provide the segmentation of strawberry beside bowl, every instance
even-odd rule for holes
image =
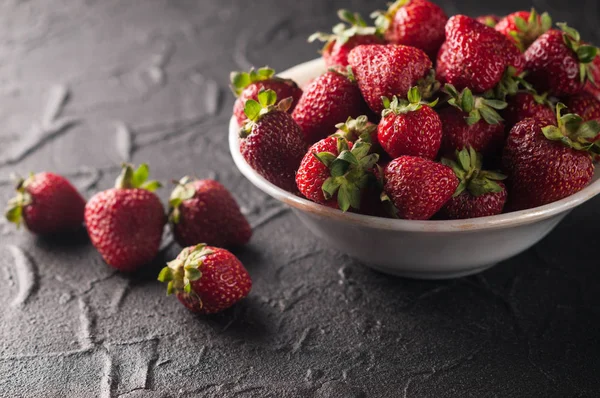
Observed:
[[[544,237],[574,208],[600,193],[600,173],[597,169],[590,185],[577,193],[559,201],[536,208],[494,216],[463,220],[439,221],[416,221],[381,218],[343,212],[314,203],[277,187],[266,180],[250,167],[241,154],[239,148],[239,126],[233,116],[229,126],[229,145],[234,162],[243,175],[254,185],[265,193],[289,206],[305,225],[320,239],[336,249],[357,259],[372,268],[382,272],[399,276],[422,279],[447,279],[478,273],[531,247]],[[327,70],[322,58],[295,66],[279,75],[292,79],[302,86]]]

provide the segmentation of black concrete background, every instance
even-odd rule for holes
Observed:
[[[256,230],[250,246],[236,252],[252,274],[254,288],[248,299],[227,312],[206,319],[190,314],[154,279],[160,266],[179,251],[175,245],[167,246],[154,266],[134,276],[119,275],[102,262],[85,235],[44,241],[0,223],[0,397],[559,397],[591,397],[599,395],[600,277],[597,249],[600,199],[594,199],[572,212],[556,230],[534,248],[478,276],[443,282],[412,281],[378,274],[321,244],[283,207],[251,186],[235,169],[227,149],[227,125],[233,101],[227,87],[229,71],[268,64],[280,70],[315,57],[318,46],[305,43],[311,32],[332,27],[337,8],[345,7],[365,13],[384,6],[384,1],[256,1],[96,0],[28,1],[4,0],[0,4],[0,200],[11,197],[10,173],[49,170],[67,175],[88,196],[112,185],[120,161],[150,162],[154,176],[166,182],[187,174],[218,178],[235,193]],[[535,1],[535,6],[579,28],[585,38],[600,43],[598,1],[570,1]],[[441,2],[448,13],[504,13],[531,5],[515,0],[493,2],[471,1]],[[159,193],[166,200],[169,188]]]

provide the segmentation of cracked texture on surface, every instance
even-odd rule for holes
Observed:
[[[212,317],[197,317],[188,312],[155,280],[159,269],[180,250],[168,236],[155,263],[135,275],[121,275],[104,264],[83,233],[63,239],[40,239],[0,223],[0,396],[57,397],[511,397],[592,397],[600,395],[600,277],[597,250],[600,199],[593,200],[572,212],[554,232],[530,250],[478,276],[443,282],[413,281],[381,275],[320,244],[289,211],[251,186],[236,170],[227,149],[227,127],[233,102],[227,86],[229,71],[267,64],[280,70],[314,58],[318,46],[305,43],[312,31],[331,29],[337,8],[355,9],[364,15],[385,4],[362,1],[169,1],[63,0],[51,2],[6,0],[0,3],[0,201],[11,197],[10,173],[48,170],[65,175],[89,198],[96,190],[110,187],[122,161],[150,162],[153,176],[165,182],[190,174],[218,179],[232,191],[256,231],[249,246],[236,251],[255,282],[250,296],[234,308]],[[575,7],[560,1],[544,0],[533,5],[579,28],[584,38],[600,43],[598,2],[586,1]],[[505,14],[520,3],[514,0],[497,3],[439,1],[448,13]],[[158,193],[165,202],[169,186]]]

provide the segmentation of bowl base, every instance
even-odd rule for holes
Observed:
[[[455,279],[480,273],[496,265],[496,263],[494,263],[464,270],[452,271],[415,271],[396,269],[370,264],[366,264],[369,268],[382,273],[405,278],[423,280],[438,280]]]

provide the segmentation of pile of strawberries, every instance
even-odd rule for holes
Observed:
[[[427,0],[398,0],[386,11],[373,12],[374,26],[369,26],[360,15],[341,9],[338,14],[342,22],[334,27],[332,34],[316,33],[308,39],[325,41],[321,56],[329,69],[302,88],[291,80],[278,77],[267,67],[231,75],[232,88],[237,97],[233,112],[240,126],[240,150],[249,165],[267,180],[281,188],[325,206],[368,215],[415,220],[474,218],[533,208],[565,198],[586,187],[593,180],[594,162],[600,155],[600,50],[584,41],[576,30],[560,22],[554,29],[550,15],[533,10],[516,12],[503,18],[485,16],[475,19],[461,14],[448,18],[441,8]]]

